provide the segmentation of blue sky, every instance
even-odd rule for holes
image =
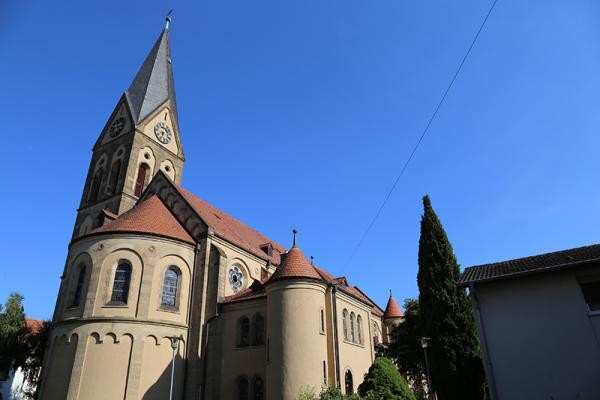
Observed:
[[[174,9],[171,39],[181,129],[187,158],[183,179],[184,187],[284,245],[290,245],[292,227],[299,228],[299,244],[305,253],[336,275],[345,275],[384,307],[390,288],[398,299],[415,296],[421,197],[428,192],[463,267],[599,242],[600,211],[600,3],[595,0],[500,0],[424,142],[367,239],[347,267],[346,261],[406,159],[489,7],[490,1],[390,0],[368,1],[128,1],[76,2],[31,0],[0,3],[0,46],[2,50],[0,102],[3,142],[2,228],[0,235],[0,301],[16,290],[24,295],[27,315],[38,319],[51,316],[93,144],[122,92],[126,89],[163,26],[164,12]]]

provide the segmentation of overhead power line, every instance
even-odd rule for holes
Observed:
[[[488,20],[498,0],[493,1],[487,13],[454,74],[433,112],[419,138],[386,195],[354,249],[346,263],[344,264],[343,269],[349,264],[370,232],[387,203],[404,173],[428,132],[447,96],[454,84],[472,50]]]

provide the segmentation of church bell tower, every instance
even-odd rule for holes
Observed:
[[[93,153],[77,216],[73,234],[73,238],[81,236],[102,225],[106,217],[111,218],[132,208],[154,175],[160,170],[177,184],[181,183],[182,170],[185,158],[180,137],[169,38],[169,26],[170,20],[168,16],[166,25],[126,92],[122,95],[93,148]]]

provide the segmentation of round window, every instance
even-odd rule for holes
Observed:
[[[234,265],[235,266],[230,267],[229,272],[229,282],[234,291],[237,291],[241,289],[243,285],[244,276],[239,267]]]

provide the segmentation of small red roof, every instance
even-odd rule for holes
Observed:
[[[100,227],[93,230],[90,234],[109,233],[143,233],[167,237],[183,241],[192,244],[196,242],[181,225],[157,195],[153,195],[141,203],[137,204],[134,208],[126,212],[113,221],[111,221]]]
[[[177,187],[180,192],[208,226],[212,228],[216,236],[231,242],[237,245],[262,259],[271,261],[275,265],[280,265],[280,254],[285,252],[285,248],[236,219],[232,217],[201,199],[181,187]],[[261,247],[268,243],[274,248],[270,257]]]
[[[281,263],[271,277],[270,281],[289,278],[300,277],[317,279],[322,281],[322,278],[316,270],[308,261],[299,247],[292,247],[288,252],[281,255]]]
[[[400,307],[392,296],[390,295],[384,314],[384,319],[391,318],[400,318],[404,316],[404,314]]]

